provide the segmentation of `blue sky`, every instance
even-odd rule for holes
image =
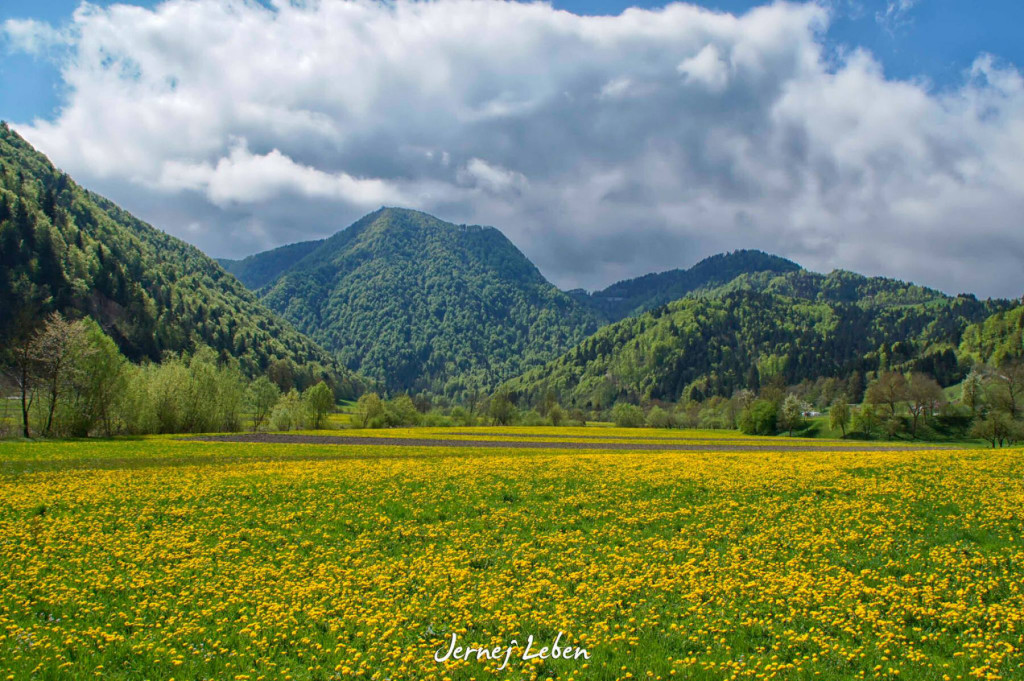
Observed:
[[[916,0],[900,11],[899,0],[832,0],[833,18],[828,35],[832,46],[861,46],[871,51],[884,65],[887,76],[900,79],[927,78],[939,89],[961,82],[964,71],[980,53],[988,53],[1019,66],[1024,64],[1024,43],[1019,32],[1024,25],[1024,3],[1019,0]],[[52,61],[4,51],[0,59],[0,119],[19,121],[51,117],[60,104],[62,94],[57,66]],[[6,0],[0,8],[0,21],[10,18],[31,18],[58,25],[68,22],[81,0]],[[630,6],[657,7],[666,4],[643,2],[559,0],[553,6],[579,14],[617,14]],[[693,3],[720,11],[739,13],[766,3],[747,0],[710,0]],[[139,0],[128,3],[150,8],[159,3],[151,0]],[[108,0],[93,0],[91,4],[101,6],[116,4]]]

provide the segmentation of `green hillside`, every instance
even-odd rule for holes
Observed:
[[[391,391],[426,390],[456,396],[468,391],[489,389],[530,367],[548,361],[594,332],[599,324],[594,313],[546,281],[534,265],[497,229],[477,226],[457,226],[416,211],[383,207],[327,240],[261,292],[266,303],[339,357],[347,366],[381,382]]]
[[[51,311],[92,316],[116,342],[123,353],[132,360],[160,360],[166,352],[177,353],[208,345],[225,357],[235,357],[250,376],[262,372],[275,360],[287,360],[311,375],[329,375],[351,386],[351,378],[340,379],[340,368],[327,352],[268,310],[245,287],[199,250],[149,226],[102,197],[81,188],[3,123],[0,132],[0,342],[9,339],[22,321],[40,318]]]
[[[678,300],[644,314],[605,327],[561,357],[506,384],[514,394],[533,402],[552,389],[567,403],[605,408],[619,398],[676,400],[721,395],[777,377],[787,385],[823,376],[841,376],[888,367],[926,371],[948,386],[964,375],[955,351],[967,326],[1009,306],[1006,301],[979,301],[971,296],[948,297],[940,292],[889,279],[869,278],[841,270],[825,275],[800,270],[779,275],[769,273],[743,274],[724,286]]]
[[[588,294],[581,291],[570,292],[578,299],[592,306],[603,319],[612,322],[647,311],[685,296],[696,291],[709,289],[726,284],[740,275],[761,272],[782,273],[799,270],[800,266],[786,259],[755,250],[740,250],[708,257],[688,269],[679,269],[658,273],[654,273],[616,283],[603,290]]]
[[[234,260],[223,258],[217,259],[223,268],[235,276],[248,288],[255,291],[273,282],[281,274],[317,248],[322,244],[324,240],[313,240],[286,245],[278,248],[252,255],[240,260]]]
[[[1005,360],[1024,357],[1024,305],[1009,310],[997,312],[983,321],[970,326],[965,330],[960,347],[961,355],[980,361],[998,365]]]

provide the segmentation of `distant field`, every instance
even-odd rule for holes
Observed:
[[[347,444],[207,443],[165,437],[107,441],[0,443],[0,668],[8,679],[481,679],[925,679],[1024,679],[1024,454],[1020,450],[866,449],[879,443],[834,443],[829,452],[779,451],[794,440],[705,431],[485,427],[343,432],[366,437],[549,442],[545,449]],[[590,660],[512,660],[504,672],[497,662],[436,663],[432,656],[457,634],[461,644],[503,646],[531,635],[546,646],[561,630],[563,644],[586,647]],[[696,451],[587,450],[598,442],[700,443]],[[738,444],[770,446],[771,451],[728,451]]]

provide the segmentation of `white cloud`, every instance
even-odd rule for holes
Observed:
[[[630,9],[616,17],[579,17],[543,4],[441,0],[434,2],[275,2],[273,9],[237,0],[170,0],[154,8],[82,6],[68,29],[3,24],[10,45],[35,52],[69,39],[61,54],[67,100],[57,117],[14,126],[79,180],[217,255],[241,255],[261,247],[332,233],[381,203],[413,206],[455,221],[498,225],[559,285],[600,286],[620,277],[689,264],[699,257],[734,247],[764,248],[826,271],[835,266],[905,277],[951,290],[1019,296],[1024,244],[1024,86],[1017,69],[981,55],[959,88],[937,94],[920,83],[888,80],[870,54],[857,50],[828,58],[822,41],[829,14],[820,5],[779,3],[734,16],[680,4],[657,10]],[[904,20],[913,3],[893,2],[893,16]]]
[[[0,33],[7,41],[9,50],[36,55],[44,54],[53,49],[71,43],[72,37],[68,32],[59,30],[46,23],[30,19],[9,19],[0,24]]]
[[[309,166],[300,165],[276,149],[264,155],[254,155],[242,144],[232,149],[228,156],[220,158],[214,166],[209,163],[188,164],[173,160],[166,162],[156,186],[173,191],[185,189],[203,191],[212,203],[224,207],[237,203],[255,203],[271,200],[281,195],[292,194],[303,197],[334,200],[370,208],[384,204],[405,204],[412,200],[385,180],[356,178],[344,172],[326,173]]]
[[[462,183],[480,188],[493,193],[505,193],[511,191],[523,191],[528,183],[526,178],[522,174],[488,163],[482,159],[474,158],[467,163],[465,168],[459,173],[458,178]]]
[[[717,49],[712,43],[704,47],[698,54],[685,60],[678,66],[678,70],[684,75],[688,82],[700,84],[715,92],[720,92],[728,85],[729,69],[728,64],[721,58]]]

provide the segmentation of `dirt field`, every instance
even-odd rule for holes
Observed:
[[[254,433],[250,434],[204,436],[185,438],[193,441],[277,444],[297,444],[420,447],[464,448],[596,450],[647,451],[698,451],[749,452],[765,451],[782,452],[834,452],[836,447],[820,444],[806,444],[775,443],[762,445],[740,444],[727,440],[704,440],[699,443],[676,443],[654,444],[649,442],[581,442],[571,441],[473,440],[321,435],[277,434]],[[856,451],[874,452],[935,449],[935,446],[889,445],[870,444],[862,447],[855,447]]]

